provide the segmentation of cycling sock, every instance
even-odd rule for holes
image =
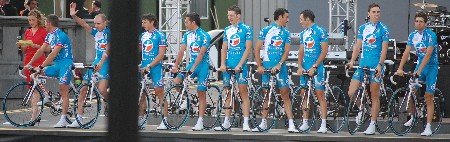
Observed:
[[[244,117],[244,122],[243,123],[248,125],[248,123],[249,117]]]
[[[370,125],[375,125],[376,121],[371,120]]]
[[[289,126],[294,126],[294,122],[293,119],[289,119]]]

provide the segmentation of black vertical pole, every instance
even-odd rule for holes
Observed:
[[[110,53],[109,57],[110,61],[110,88],[108,126],[108,142],[137,142],[138,140],[137,128],[138,88],[138,40],[138,25],[140,21],[138,16],[140,8],[139,5],[141,0],[111,0],[111,28]]]

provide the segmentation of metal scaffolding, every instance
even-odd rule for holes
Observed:
[[[182,38],[182,32],[186,32],[186,30],[182,30],[183,19],[182,17],[187,14],[190,10],[189,5],[190,7],[190,0],[160,0],[159,5],[159,29],[166,34],[168,47],[166,53],[166,57],[168,57],[168,62],[170,62],[174,61],[180,48],[180,46]],[[190,57],[187,54],[186,57]]]
[[[334,44],[330,44],[329,52],[337,54],[341,54],[341,53],[345,55],[345,51],[351,51],[352,48],[355,42],[357,29],[358,29],[356,24],[357,18],[357,12],[356,14],[357,6],[357,0],[329,0],[329,38],[336,41]],[[344,34],[344,30],[348,32],[348,34]],[[347,29],[352,29],[351,32]],[[344,23],[345,20],[345,25]]]

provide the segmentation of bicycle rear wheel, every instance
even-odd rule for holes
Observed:
[[[380,90],[380,109],[379,114],[377,118],[376,128],[379,133],[382,134],[386,133],[390,128],[388,113],[389,103],[390,100],[393,95],[393,91],[390,87],[386,87],[384,92]]]
[[[205,113],[203,117],[203,125],[205,130],[208,130],[214,127],[219,121],[220,112],[219,109],[218,104],[216,100],[218,100],[217,97],[221,92],[218,86],[214,85],[209,85],[207,86],[206,97],[206,108]]]
[[[233,123],[234,123],[236,116],[236,115],[233,110],[234,109],[236,105],[234,106],[230,105],[231,102],[235,100],[230,100],[231,98],[232,93],[231,92],[233,91],[231,87],[232,86],[224,86],[222,92],[220,95],[217,102],[220,105],[219,114],[221,114],[223,113],[223,116],[219,116],[219,120],[220,126],[221,127],[223,131],[227,131],[231,129]],[[226,111],[231,111],[229,118],[229,121],[231,125],[229,127],[225,127],[221,124],[225,121],[225,115]]]
[[[144,89],[144,91],[140,98],[138,103],[139,107],[139,111],[143,111],[143,114],[138,115],[141,117],[143,117],[144,121],[138,122],[138,128],[143,129],[144,129],[146,124],[147,124],[148,118],[150,114],[150,96],[148,90]]]
[[[3,112],[5,117],[8,121],[12,125],[16,127],[25,127],[32,126],[40,117],[43,111],[44,103],[37,104],[41,99],[43,97],[41,89],[34,89],[34,92],[39,92],[34,95],[31,89],[33,83],[27,82],[23,82],[17,84],[9,89],[4,98],[3,105]],[[34,118],[32,118],[33,106],[35,106],[35,111],[37,111],[37,116]],[[27,94],[33,95],[27,101]],[[37,97],[35,102],[31,101],[33,97]],[[37,94],[39,96],[33,96]]]
[[[318,107],[319,103],[316,103],[314,97],[314,92],[310,94],[309,94],[307,89],[305,88],[299,88],[297,92],[298,92],[299,96],[298,104],[293,104],[300,109],[298,109],[299,113],[300,120],[299,118],[299,122],[300,123],[296,124],[300,126],[296,128],[302,133],[309,133],[315,122],[320,116],[317,110],[317,105]],[[307,125],[306,129],[301,130],[303,129],[299,128],[303,125],[303,120],[307,120]],[[305,90],[303,94],[301,94],[301,89]],[[304,113],[308,113],[307,114],[305,118]]]
[[[259,87],[255,92],[252,99],[252,105],[251,103],[252,108],[253,124],[260,132],[266,132],[272,128],[274,127],[277,116],[277,109],[278,105],[276,100],[275,99],[275,94],[271,94],[269,87]],[[266,110],[266,124],[268,125],[260,127],[262,126],[258,125],[261,124],[263,116],[264,110]],[[271,97],[269,102],[269,93],[270,95]]]
[[[164,109],[165,103],[168,103],[167,108],[168,106],[168,114],[166,117],[163,112],[162,114],[162,118],[167,117],[166,119],[163,119],[163,122],[169,130],[177,130],[183,126],[186,122],[188,118],[189,114],[189,110],[191,106],[190,100],[188,96],[189,95],[187,91],[183,91],[183,85],[173,85],[173,86],[169,88],[166,92],[161,105],[163,111]]]
[[[361,100],[363,95],[368,95],[364,93],[362,88],[357,89],[355,92],[350,98],[346,113],[347,118],[348,130],[351,135],[352,135],[358,131],[360,127],[364,122],[367,118],[369,116],[366,116],[369,109],[370,108],[366,108],[367,99],[365,96],[363,100],[362,100]],[[362,106],[359,105],[363,104],[362,105]]]
[[[435,91],[433,103],[434,105],[434,112],[432,122],[430,123],[432,132],[433,135],[437,133],[442,125],[442,119],[444,116],[444,98],[442,92],[438,89],[436,87]],[[424,130],[427,122],[426,119],[426,117],[423,117],[422,119],[423,129],[421,130]],[[426,107],[426,105],[425,104],[423,114],[427,114]]]
[[[390,126],[390,128],[395,134],[399,136],[403,136],[410,132],[414,126],[416,121],[417,113],[412,113],[411,115],[411,111],[410,108],[416,108],[415,104],[416,104],[417,101],[415,96],[412,92],[409,98],[412,101],[408,101],[408,96],[406,93],[411,91],[409,89],[403,90],[405,89],[401,88],[395,91],[395,92],[392,96],[389,102],[388,113],[388,118]],[[405,123],[409,121],[411,121],[411,123],[410,124],[405,126]],[[405,92],[405,94],[402,93]]]
[[[326,95],[326,101],[328,106],[327,110],[327,127],[331,132],[336,133],[337,133],[343,129],[346,121],[345,109],[347,108],[347,100],[346,96],[341,89],[337,86],[333,86],[332,90],[329,90]]]
[[[92,127],[93,127],[97,120],[101,109],[101,105],[100,94],[99,92],[95,87],[92,92],[90,87],[93,87],[89,84],[83,84],[78,87],[77,92],[80,92],[75,95],[75,97],[73,111],[76,115],[78,111],[82,111],[84,113],[83,114],[80,120],[78,117],[75,117],[77,122],[81,127],[82,128],[88,129]],[[82,100],[80,100],[81,88],[86,87],[86,93]],[[79,104],[82,105],[83,110],[79,110],[78,107],[79,106],[78,101],[82,101]]]

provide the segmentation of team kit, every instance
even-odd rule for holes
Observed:
[[[288,70],[286,61],[291,47],[290,31],[286,28],[290,14],[285,8],[277,8],[273,14],[273,23],[261,29],[256,37],[251,26],[241,22],[241,9],[237,6],[230,6],[227,15],[230,25],[224,29],[219,71],[223,72],[223,84],[227,86],[237,83],[234,87],[224,88],[229,90],[233,89],[237,91],[239,96],[242,114],[242,131],[247,132],[259,132],[267,130],[273,127],[269,119],[271,111],[267,101],[261,102],[261,113],[257,124],[250,124],[252,114],[256,111],[251,109],[251,93],[248,78],[252,72],[261,74],[262,87],[277,84],[287,122],[286,126],[291,134],[309,130],[311,125],[305,110],[295,109],[290,96],[289,80],[288,75],[293,73],[300,77],[300,81],[294,83],[313,88],[318,106],[320,127],[316,133],[327,133],[327,104],[325,100],[326,85],[326,77],[324,61],[328,51],[328,34],[324,28],[314,23],[315,16],[312,10],[305,10],[293,16],[300,16],[299,24],[305,29],[300,34],[300,46],[298,53],[297,70]],[[167,36],[157,28],[159,20],[154,14],[147,14],[142,17],[142,26],[145,30],[139,37],[139,46],[141,57],[139,68],[142,78],[150,78],[153,84],[153,90],[163,108],[162,112],[164,117],[157,129],[162,130],[169,130],[171,126],[169,121],[168,104],[163,102],[167,86],[185,83],[186,78],[197,78],[198,112],[198,119],[192,130],[197,131],[206,130],[204,123],[204,116],[208,114],[206,102],[210,69],[209,52],[211,38],[209,34],[201,28],[200,16],[195,13],[190,13],[185,16],[184,23],[188,31],[183,35],[179,52],[169,72],[179,74],[173,77],[173,84],[165,84],[163,61],[167,46]],[[390,34],[390,30],[387,25],[379,21],[381,13],[380,6],[374,3],[368,6],[368,13],[369,21],[358,28],[356,43],[350,60],[345,66],[350,69],[355,66],[354,62],[359,58],[359,66],[353,74],[346,97],[351,98],[366,79],[370,84],[370,93],[372,100],[370,123],[363,133],[367,135],[374,135],[380,106],[380,87]],[[415,48],[418,56],[417,63],[413,76],[417,76],[419,81],[425,81],[425,94],[427,101],[434,95],[437,78],[438,68],[437,40],[436,33],[426,27],[428,18],[426,14],[419,12],[414,16],[415,30],[409,34],[406,50],[395,75],[403,76],[407,73],[402,69],[408,59],[410,48]],[[42,54],[34,56],[30,62],[24,64],[26,68],[33,68],[43,75],[59,78],[60,87],[67,87],[72,79],[70,67],[74,64],[70,39],[58,26],[58,19],[48,15],[46,22],[46,28],[48,32],[43,46],[51,48],[51,53],[42,64],[37,66],[33,64]],[[100,14],[95,17],[93,27],[89,26],[85,21],[76,16],[75,5],[71,3],[70,14],[74,20],[95,38],[96,56],[93,63],[94,68],[88,71],[83,78],[83,83],[89,82],[93,73],[100,74],[98,90],[107,103],[108,98],[107,93],[108,81],[110,29],[107,25],[106,15]],[[224,116],[213,129],[217,131],[227,131],[233,125],[229,99],[224,99],[223,112]],[[76,111],[76,117],[80,118],[70,124],[65,119],[68,105],[63,105],[63,112],[60,121],[53,127],[58,128],[72,127],[79,129],[84,112]],[[433,134],[430,124],[433,114],[431,113],[421,136],[429,136]],[[143,117],[146,109],[139,109],[139,124],[147,123],[147,117]],[[248,57],[253,53],[255,69],[250,70],[248,66]],[[293,111],[303,111],[303,120],[294,120]],[[181,68],[185,52],[190,55],[190,59],[185,67]],[[190,107],[183,97],[180,101],[180,108]],[[261,95],[272,91],[270,87],[263,89]],[[301,89],[300,94],[310,91],[310,89]],[[86,97],[86,91],[81,91],[80,96]],[[433,111],[434,107],[425,107],[429,112]],[[355,118],[359,118],[364,114],[356,113]],[[183,86],[178,86],[177,91],[184,90]],[[262,97],[263,101],[270,97]],[[63,99],[63,104],[69,102]],[[256,46],[251,45],[256,41]],[[84,109],[79,106],[78,110]]]

